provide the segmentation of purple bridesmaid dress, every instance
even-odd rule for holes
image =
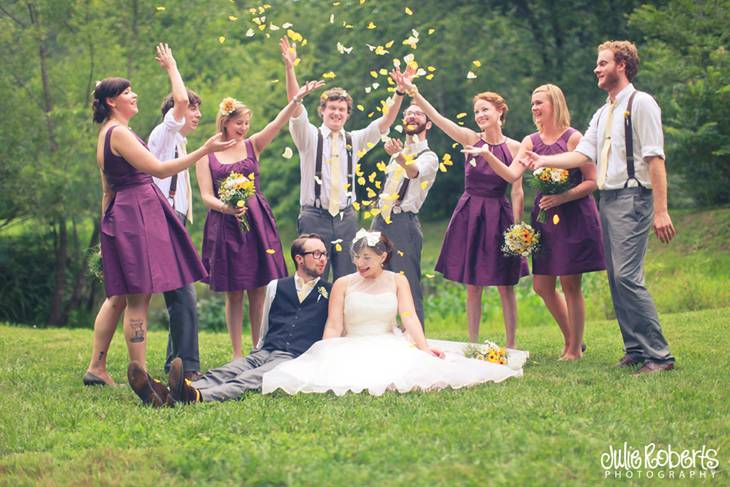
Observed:
[[[595,201],[591,194],[548,210],[545,224],[536,221],[539,210],[538,204],[542,195],[539,191],[535,198],[532,211],[532,225],[542,234],[542,251],[532,256],[532,273],[538,275],[562,276],[578,274],[606,269],[600,221]],[[560,154],[568,151],[568,140],[575,130],[569,127],[554,144],[546,145],[537,132],[530,135],[534,152],[541,155],[549,155]],[[570,169],[570,180],[573,187],[583,181],[581,169]]]
[[[245,140],[248,155],[245,159],[229,164],[222,164],[213,153],[209,154],[209,166],[216,196],[220,183],[233,171],[247,176],[254,173],[256,194],[247,200],[248,209],[246,213],[250,228],[248,232],[242,231],[240,223],[235,216],[212,210],[208,211],[204,228],[203,255],[203,264],[210,275],[207,281],[213,291],[220,292],[247,290],[265,286],[272,280],[288,276],[280,240],[274,216],[266,199],[260,191],[259,178],[259,165],[251,140]]]
[[[105,290],[106,296],[159,293],[180,288],[187,284],[204,278],[207,274],[188,234],[177,218],[173,209],[153,181],[150,175],[137,170],[122,157],[112,154],[110,143],[112,131],[119,126],[113,126],[106,132],[104,146],[104,173],[114,195],[101,220],[101,233],[100,237]],[[145,147],[144,141],[137,137]]]
[[[521,277],[529,274],[526,259],[518,257],[507,257],[501,251],[504,231],[514,222],[511,204],[505,196],[507,182],[495,173],[486,161],[480,156],[474,158],[468,156],[465,163],[465,190],[458,202],[446,231],[440,255],[435,269],[443,274],[446,279],[466,284],[483,286],[506,285],[515,285]],[[506,143],[495,145],[489,145],[491,152],[506,165],[512,164],[512,156]],[[480,139],[474,146],[481,147],[487,143]]]

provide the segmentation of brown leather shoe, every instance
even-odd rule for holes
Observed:
[[[169,376],[169,380],[170,396],[175,402],[190,403],[199,401],[199,392],[192,386],[190,381],[185,378],[182,359],[178,357],[171,362]]]
[[[128,367],[128,379],[130,386],[142,401],[145,405],[150,404],[154,407],[158,408],[163,406],[165,402],[155,391],[151,383],[151,378],[139,363],[133,360]]]
[[[192,382],[196,381],[202,378],[203,374],[199,371],[186,371],[184,374],[184,378]]]
[[[661,364],[649,361],[647,361],[636,373],[636,375],[647,374],[661,372],[670,371],[674,369],[674,364],[672,363]]]
[[[629,355],[624,355],[614,366],[618,368],[627,367],[632,367],[640,365],[644,362],[639,360],[638,360]]]

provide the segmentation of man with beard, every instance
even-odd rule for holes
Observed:
[[[267,285],[261,329],[261,339],[256,348],[250,355],[235,360],[223,366],[206,372],[199,380],[191,381],[185,378],[181,359],[177,358],[172,361],[169,377],[169,388],[151,378],[137,362],[131,362],[128,372],[130,386],[145,404],[150,404],[156,407],[171,406],[177,403],[207,402],[240,399],[243,393],[250,390],[260,390],[264,374],[283,361],[290,360],[302,354],[314,343],[322,338],[327,316],[331,284],[320,279],[324,272],[328,256],[325,244],[321,237],[315,234],[302,234],[292,243],[291,256],[296,265],[295,276],[272,281]]]
[[[172,91],[163,101],[161,108],[163,121],[152,130],[148,142],[150,151],[161,161],[168,161],[186,154],[186,136],[197,128],[201,115],[200,109],[201,99],[196,93],[186,88],[176,68],[176,62],[168,46],[162,43],[158,49],[158,61],[162,68],[172,73]],[[175,290],[165,292],[164,296],[169,318],[169,332],[165,370],[169,372],[171,361],[176,357],[180,357],[183,361],[186,378],[194,379],[200,378],[199,367],[198,322],[195,289],[192,283]],[[192,206],[192,193],[188,169],[175,175],[162,179],[152,177],[155,183],[171,205],[183,226],[193,221]]]
[[[668,212],[667,199],[667,181],[660,107],[649,94],[637,91],[631,82],[637,73],[639,61],[636,47],[628,41],[610,41],[599,45],[595,70],[599,88],[609,93],[607,103],[595,113],[583,138],[574,151],[554,156],[541,156],[530,152],[520,162],[533,168],[544,167],[572,168],[595,160],[598,164],[597,182],[600,193],[600,212],[610,289],[626,352],[618,363],[619,367],[643,366],[638,373],[649,373],[673,370],[675,361],[661,330],[655,305],[644,283],[643,267],[651,226],[662,243],[669,243],[676,233]]]
[[[413,295],[414,303],[421,326],[425,328],[421,280],[421,257],[423,237],[418,214],[435,179],[438,169],[438,156],[428,147],[427,133],[433,124],[419,107],[413,103],[403,113],[406,137],[405,147],[398,139],[391,139],[386,142],[384,148],[391,158],[386,170],[387,177],[379,198],[380,213],[374,218],[371,229],[383,232],[393,243],[396,250],[387,266],[389,270],[404,273],[409,283]]]

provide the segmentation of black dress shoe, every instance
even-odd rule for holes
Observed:
[[[150,405],[157,408],[165,406],[165,401],[156,393],[151,383],[150,377],[140,364],[133,360],[128,367],[128,379],[130,386],[137,395],[142,400],[143,404]]]
[[[654,362],[648,361],[636,372],[636,375],[647,374],[670,371],[674,369],[674,364],[670,363],[662,364]]]
[[[93,386],[98,385],[103,386],[108,385],[103,379],[88,371],[87,371],[83,377],[83,384],[86,386]]]
[[[616,363],[615,367],[619,368],[626,367],[631,367],[640,365],[644,362],[636,359],[629,355],[625,355]]]
[[[171,363],[169,375],[169,382],[170,396],[174,402],[181,402],[186,404],[200,401],[200,393],[191,385],[191,381],[185,378],[185,374],[183,370],[183,362],[179,357],[174,359]]]

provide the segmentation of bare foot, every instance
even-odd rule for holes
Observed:
[[[557,360],[562,361],[574,361],[578,360],[582,358],[582,354],[569,354],[567,353],[563,355]]]
[[[113,385],[117,385],[105,369],[97,369],[89,368],[86,373],[92,374],[105,382],[106,385],[115,386]]]

